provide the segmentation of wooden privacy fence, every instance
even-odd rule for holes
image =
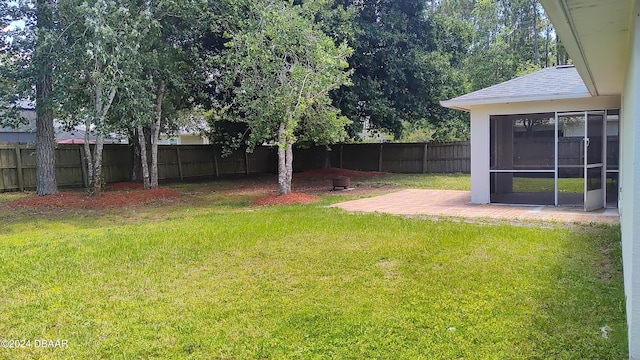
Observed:
[[[0,191],[34,189],[36,185],[35,147],[19,144],[0,144]],[[56,165],[56,177],[59,187],[81,187],[87,185],[87,175],[84,152],[82,145],[60,145],[55,149]],[[108,182],[126,181],[129,177],[130,158],[128,145],[109,145],[105,150],[103,160],[103,178]]]
[[[450,142],[448,143],[393,143],[371,144],[340,144],[332,146],[330,154],[330,162],[332,166],[364,171],[377,171],[397,173],[470,173],[470,142]]]
[[[468,173],[470,169],[470,151],[468,142],[453,142],[455,143],[367,144],[337,144],[330,147],[320,146],[295,150],[294,159],[294,170],[299,171],[330,166],[356,170],[407,173]],[[168,145],[158,147],[158,171],[160,180],[184,180],[203,179],[235,174],[270,173],[277,173],[277,150],[272,147],[256,147],[252,153],[247,153],[244,148],[223,157],[219,148],[212,145]],[[9,191],[34,189],[36,185],[35,147],[22,144],[0,144],[0,191]],[[56,149],[56,178],[60,187],[81,187],[87,185],[86,161],[82,145],[59,145]],[[132,163],[131,147],[127,145],[105,145],[103,159],[103,176],[106,183],[129,181]]]
[[[160,180],[186,180],[202,178],[211,178],[223,175],[276,172],[275,151],[268,147],[258,147],[251,153],[247,153],[244,149],[234,152],[229,157],[222,157],[219,149],[210,145],[172,145],[158,147],[158,172]],[[36,185],[35,148],[21,144],[0,144],[0,191],[34,189]],[[83,145],[59,145],[56,149],[56,179],[60,187],[79,187],[86,186],[88,181]],[[103,178],[106,183],[129,181],[132,165],[131,147],[127,145],[105,145],[103,156]]]

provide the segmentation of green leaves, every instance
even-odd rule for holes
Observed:
[[[250,145],[273,141],[279,145],[292,144],[297,138],[315,140],[323,142],[342,138],[346,121],[331,104],[328,94],[331,90],[350,83],[347,58],[353,52],[345,43],[336,46],[331,38],[315,28],[315,23],[304,17],[300,7],[277,3],[270,3],[253,10],[244,28],[231,34],[231,40],[225,44],[227,49],[221,62],[224,83],[232,89],[235,112],[243,114],[243,119],[251,128]],[[276,131],[281,124],[285,125],[287,138],[276,138]]]
[[[331,38],[318,29],[314,21],[306,17],[303,7],[284,2],[265,1],[252,7],[244,26],[229,34],[230,39],[221,58],[219,71],[228,96],[224,99],[234,108],[229,112],[235,116],[223,120],[239,120],[247,124],[250,131],[247,142],[250,149],[257,144],[270,143],[278,146],[278,178],[280,195],[291,193],[293,158],[292,145],[300,140],[322,143],[334,142],[345,137],[344,127],[348,120],[340,115],[338,110],[332,106],[329,92],[350,83],[347,58],[353,52],[345,43],[336,46]]]
[[[433,124],[443,123],[444,117],[439,101],[444,99],[448,86],[463,91],[463,82],[447,82],[454,78],[451,74],[462,60],[462,55],[441,56],[446,52],[466,51],[468,32],[448,33],[448,28],[463,28],[439,19],[437,22],[427,15],[424,2],[417,0],[384,0],[380,1],[366,1],[352,5],[356,12],[355,23],[357,27],[354,45],[354,56],[350,58],[350,64],[354,71],[352,87],[343,87],[332,94],[335,103],[357,125],[350,129],[352,135],[361,130],[357,128],[366,122],[374,128],[393,134],[396,139],[401,139],[406,124],[413,124],[425,120]],[[441,63],[444,58],[446,66]]]

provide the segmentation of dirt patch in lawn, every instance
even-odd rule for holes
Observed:
[[[616,273],[616,268],[613,263],[613,261],[611,257],[611,253],[613,249],[611,245],[602,245],[601,250],[603,256],[603,260],[599,267],[599,276],[602,281],[606,283],[610,283],[613,278],[618,275]]]
[[[320,200],[317,196],[308,194],[300,193],[291,193],[284,195],[270,195],[256,199],[250,204],[253,206],[264,206],[279,205],[302,204],[312,203]]]
[[[7,206],[13,208],[61,208],[84,209],[94,209],[111,208],[145,204],[157,201],[161,201],[178,198],[181,195],[176,190],[165,188],[143,190],[141,184],[131,183],[125,183],[125,185],[114,184],[108,186],[100,196],[89,196],[85,191],[67,191],[52,195],[44,196],[31,195],[6,203]]]

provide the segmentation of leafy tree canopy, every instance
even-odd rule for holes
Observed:
[[[341,1],[356,10],[356,36],[354,44],[354,54],[350,59],[350,64],[354,71],[352,87],[344,87],[333,94],[334,101],[354,123],[351,132],[354,136],[365,121],[375,128],[386,130],[394,135],[396,139],[401,138],[406,125],[426,121],[435,124],[442,124],[450,111],[441,108],[439,101],[464,90],[464,80],[455,74],[455,70],[462,62],[461,53],[465,52],[469,39],[469,32],[464,26],[441,17],[429,17],[423,0],[392,0],[370,1]]]
[[[227,87],[231,89],[233,96],[230,106],[236,114],[240,114],[250,129],[249,146],[269,142],[277,145],[279,153],[279,181],[281,194],[291,192],[292,155],[291,147],[298,140],[319,143],[330,143],[344,138],[344,127],[348,120],[340,114],[338,109],[334,108],[328,95],[330,91],[350,83],[347,58],[353,52],[346,44],[336,45],[332,39],[317,28],[313,21],[304,15],[303,7],[284,2],[270,1],[260,4],[250,13],[242,28],[231,34],[231,40],[226,44],[227,50],[221,60],[221,72]]]

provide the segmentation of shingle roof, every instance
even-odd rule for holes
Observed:
[[[450,100],[442,101],[441,105],[446,107],[464,110],[469,110],[471,105],[479,105],[548,100],[582,98],[591,96],[583,81],[574,66],[560,66],[547,68],[486,88],[454,98]]]

